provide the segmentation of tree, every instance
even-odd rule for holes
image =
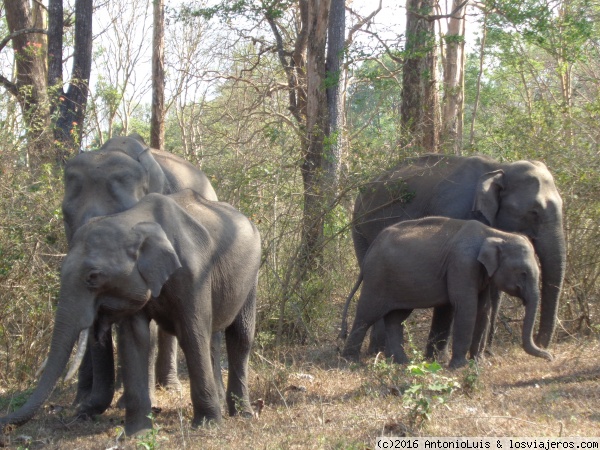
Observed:
[[[164,65],[164,0],[153,0],[153,35],[152,58],[152,105],[151,128],[150,146],[153,148],[164,149],[165,125],[165,107],[164,92],[165,88],[164,81],[165,76]]]
[[[463,0],[454,0],[448,21],[447,31],[443,39],[445,51],[443,55],[443,87],[441,144],[446,152],[460,155],[462,150],[463,130],[464,86],[464,77],[465,59],[464,55],[465,37],[465,17],[467,2]]]
[[[23,119],[27,127],[30,161],[34,167],[47,162],[63,163],[81,140],[91,70],[92,20],[92,0],[77,0],[75,6],[75,38],[73,50],[73,64],[71,70],[71,80],[66,91],[64,90],[63,69],[63,50],[64,14],[62,0],[50,0],[48,8],[48,28],[46,32],[44,23],[45,11],[40,2],[35,1],[30,5],[28,0],[5,1],[7,23],[12,34],[3,41],[12,40],[16,69],[16,79],[14,83],[5,77],[0,77],[0,83],[13,95],[17,98],[21,107]],[[46,131],[51,128],[53,132],[56,145],[52,146],[50,136]],[[47,44],[43,36],[44,32],[48,34]],[[54,154],[48,150],[54,147]]]
[[[55,120],[54,131],[54,137],[57,142],[57,158],[62,164],[81,143],[88,96],[92,61],[92,30],[93,0],[75,0],[75,34],[73,50],[73,59],[70,83],[65,91],[64,86],[62,60],[63,51],[64,15],[62,0],[49,0],[48,82],[53,98],[51,111]]]
[[[440,123],[439,104],[437,88],[437,48],[435,43],[434,22],[429,16],[433,13],[434,0],[407,0],[406,40],[404,52],[401,113],[402,121],[408,137],[417,148],[427,151],[434,152],[438,150],[439,143]]]
[[[148,0],[133,0],[126,2],[109,2],[105,4],[105,13],[101,17],[103,21],[99,23],[102,35],[94,52],[94,65],[98,74],[96,83],[93,87],[90,105],[89,126],[94,129],[98,144],[103,144],[105,139],[112,137],[118,128],[119,133],[128,134],[132,131],[131,120],[137,110],[141,109],[144,97],[151,88],[151,80],[147,75],[151,69],[150,65],[151,51],[151,40],[146,37],[150,35],[151,23],[149,16],[149,8],[150,4]],[[150,117],[146,117],[146,122],[150,122]]]
[[[46,131],[50,122],[47,88],[46,60],[45,13],[41,3],[35,2],[31,3],[27,0],[5,1],[6,18],[10,34],[3,41],[2,47],[12,40],[15,65],[15,79],[11,80],[1,75],[0,81],[5,89],[17,99],[21,109],[21,113],[27,129],[28,148],[27,157],[28,163],[35,167],[52,159],[46,152],[48,145],[49,137]]]

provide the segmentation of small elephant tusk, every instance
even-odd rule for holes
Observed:
[[[39,378],[44,371],[46,367],[48,361],[48,357],[46,357],[36,372],[35,375],[36,378]]]
[[[79,368],[82,362],[86,350],[89,332],[88,328],[81,331],[77,345],[77,350],[75,356],[71,365],[64,380],[65,382],[70,381]]]

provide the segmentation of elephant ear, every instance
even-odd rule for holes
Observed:
[[[492,277],[498,268],[499,264],[500,254],[500,248],[503,242],[502,239],[494,237],[487,237],[484,241],[480,249],[477,260],[484,265],[485,268],[489,277]]]
[[[159,296],[163,286],[173,273],[182,266],[180,261],[171,243],[168,239],[163,229],[158,223],[152,222],[141,222],[134,226],[133,231],[136,235],[137,239],[135,245],[137,256],[137,268],[142,277],[146,282],[150,290],[153,297]]]
[[[504,173],[501,169],[483,174],[479,179],[476,188],[472,211],[477,214],[481,215],[487,220],[487,224],[493,227],[495,226],[496,218],[500,203],[500,192],[504,187]]]
[[[149,147],[144,142],[142,137],[134,133],[126,137],[121,137],[119,144],[122,150],[131,157],[139,162],[146,171],[148,175],[149,193],[165,193],[165,187],[167,184],[167,180],[161,167],[155,159]]]
[[[149,192],[156,193],[166,193],[165,188],[167,184],[167,180],[162,169],[153,156],[150,148],[146,147],[144,151],[139,154],[138,160],[147,171],[149,178]]]

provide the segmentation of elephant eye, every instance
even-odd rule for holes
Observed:
[[[98,269],[92,269],[88,274],[85,281],[86,286],[91,289],[95,289],[99,288],[102,282],[103,277],[103,273]]]

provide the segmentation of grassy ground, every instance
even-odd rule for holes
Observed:
[[[159,408],[155,412],[156,432],[137,439],[117,440],[125,413],[114,407],[93,421],[79,422],[70,420],[74,385],[60,385],[42,411],[30,423],[3,437],[3,445],[12,448],[83,449],[123,449],[146,448],[176,449],[265,448],[373,448],[376,436],[600,436],[600,366],[598,362],[600,343],[597,337],[579,338],[563,335],[552,348],[555,359],[551,362],[528,356],[516,343],[516,337],[500,333],[494,356],[487,358],[477,366],[452,372],[446,369],[426,371],[428,366],[420,365],[425,374],[407,373],[407,368],[389,364],[381,358],[363,358],[361,364],[350,364],[340,358],[335,341],[317,346],[289,348],[275,353],[256,351],[252,359],[251,394],[253,400],[262,399],[264,407],[256,419],[225,418],[221,427],[210,429],[190,429],[191,407],[187,379],[182,375],[185,388],[182,393],[161,391],[156,395]],[[415,348],[422,346],[422,332],[414,332],[413,340]]]

